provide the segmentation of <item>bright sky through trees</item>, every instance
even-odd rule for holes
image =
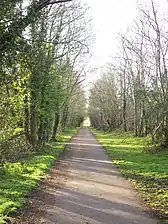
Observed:
[[[144,5],[142,6],[147,6],[150,4],[150,0],[102,0],[104,1],[98,0],[83,0],[91,9],[91,15],[93,19],[92,24],[93,22],[93,32],[95,33],[96,39],[95,44],[93,48],[93,56],[88,65],[92,68],[99,68],[106,65],[110,60],[110,56],[116,56],[116,52],[118,51],[118,42],[117,37],[119,32],[125,32],[127,29],[137,17],[137,3]],[[168,6],[167,0],[156,0],[157,4],[164,9]],[[97,73],[100,73],[95,71],[91,74],[92,75],[88,74],[87,82],[92,81],[97,77]]]
[[[136,16],[136,0],[126,0],[128,1],[120,0],[106,0],[102,1],[92,0],[82,0],[85,2],[91,7],[91,15],[93,19],[93,26],[94,32],[96,35],[96,41],[93,52],[93,57],[89,65],[97,67],[104,65],[109,60],[109,56],[110,56],[116,53],[117,47],[117,33],[126,29],[126,28]]]

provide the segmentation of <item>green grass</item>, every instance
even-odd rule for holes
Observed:
[[[117,131],[109,133],[100,131],[92,130],[95,135],[97,139],[107,150],[107,152],[113,161],[120,169],[122,174],[124,174],[134,185],[140,193],[145,203],[149,206],[163,219],[168,220],[168,150],[161,151],[155,154],[151,153],[146,150],[149,147],[150,141],[148,137],[142,138],[135,137],[130,133],[122,133]]]
[[[27,201],[28,197],[32,191],[38,186],[40,180],[46,176],[46,174],[55,162],[57,158],[64,149],[65,144],[58,144],[53,142],[45,145],[40,151],[31,155],[27,156],[21,160],[17,162],[11,163],[7,163],[2,167],[0,169],[0,224],[3,224],[8,217],[12,214],[17,212],[22,209]],[[68,132],[59,136],[58,140],[62,142],[67,142],[76,131],[77,130],[73,129]]]

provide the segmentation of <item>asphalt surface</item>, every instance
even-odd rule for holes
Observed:
[[[157,224],[157,220],[152,215],[149,211],[141,202],[136,192],[125,178],[122,177],[119,171],[111,161],[106,154],[105,151],[96,140],[92,133],[86,128],[82,128],[77,135],[75,135],[69,145],[69,149],[65,157],[57,164],[53,168],[49,176],[42,184],[35,196],[30,200],[23,216],[14,222],[12,223],[47,224]]]

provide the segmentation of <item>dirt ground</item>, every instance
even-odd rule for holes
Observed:
[[[145,207],[141,203],[136,193],[128,182],[121,175],[119,171],[110,160],[103,149],[92,134],[87,128],[82,128],[77,135],[74,136],[68,147],[69,147],[65,157],[55,164],[49,175],[43,182],[34,196],[29,201],[23,215],[19,218],[12,221],[12,224],[103,224],[157,224],[157,221]]]

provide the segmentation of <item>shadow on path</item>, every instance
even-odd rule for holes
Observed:
[[[69,149],[66,157],[60,163],[53,168],[48,178],[43,183],[34,197],[30,200],[23,216],[14,222],[12,223],[27,224],[91,224],[157,224],[157,222],[145,208],[141,204],[135,192],[124,178],[120,175],[119,171],[112,163],[109,159],[104,150],[98,143],[94,137],[87,128],[83,128],[79,132],[72,140],[72,141],[69,145]]]

